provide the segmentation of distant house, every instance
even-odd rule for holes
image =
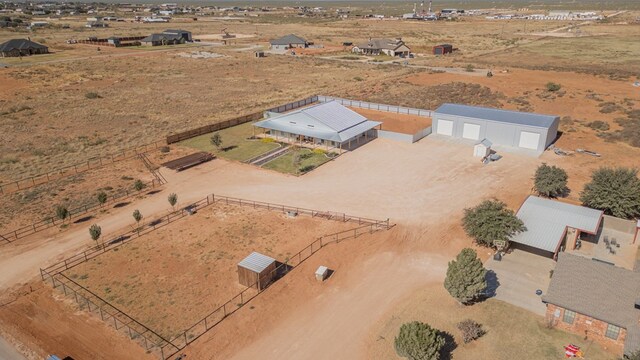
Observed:
[[[0,45],[0,57],[14,57],[34,55],[41,54],[45,54],[49,52],[48,47],[34,42],[27,39],[13,39],[1,44]]]
[[[290,34],[277,39],[275,39],[270,41],[270,46],[271,50],[278,51],[285,51],[292,48],[305,48],[309,46],[309,42],[302,38],[293,34]]]
[[[400,37],[395,39],[371,39],[367,42],[356,45],[352,50],[353,52],[365,55],[376,55],[385,54],[391,56],[407,56],[410,54],[411,50]]]
[[[640,273],[618,267],[600,261],[566,253],[560,253],[547,293],[541,299],[547,305],[546,318],[548,324],[580,335],[627,355],[640,350]]]
[[[162,34],[173,35],[177,35],[181,37],[187,42],[191,42],[193,41],[192,34],[191,32],[184,30],[177,30],[169,29],[164,31],[163,30]]]
[[[96,20],[98,21],[88,21],[85,27],[90,28],[105,28],[109,27],[109,24],[106,23],[101,20]]]
[[[141,45],[148,46],[156,46],[169,45],[184,44],[186,41],[182,36],[173,34],[166,34],[163,33],[159,34],[152,34],[140,40]]]

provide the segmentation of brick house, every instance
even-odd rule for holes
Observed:
[[[581,335],[621,354],[628,354],[640,349],[640,272],[635,272],[600,261],[562,252],[558,256],[558,260],[547,292],[541,299],[547,306],[545,318],[547,323],[563,330]]]

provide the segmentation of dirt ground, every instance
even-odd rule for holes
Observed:
[[[431,118],[422,117],[413,115],[399,114],[359,108],[350,108],[353,110],[371,120],[383,122],[382,129],[384,130],[414,135],[417,132],[427,127],[431,126]]]
[[[291,218],[282,213],[231,205],[217,204],[200,211],[195,215],[178,221],[103,255],[69,270],[65,274],[166,338],[171,339],[238,294],[247,287],[238,283],[237,263],[254,251],[270,256],[282,263],[321,236],[357,227],[356,224],[302,216]]]

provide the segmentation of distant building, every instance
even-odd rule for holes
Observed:
[[[152,34],[140,40],[141,45],[148,46],[155,46],[170,45],[183,44],[187,41],[181,36],[176,34],[166,34],[163,33],[159,34]]]
[[[352,50],[353,52],[368,55],[376,55],[385,54],[391,56],[407,56],[410,54],[411,50],[400,37],[395,39],[370,39],[368,42],[357,45]]]
[[[191,42],[193,41],[192,34],[191,32],[184,30],[177,30],[169,29],[164,31],[163,30],[162,34],[171,35],[176,35],[182,38],[187,42]]]
[[[277,39],[275,39],[270,41],[270,46],[271,50],[278,51],[285,51],[292,48],[305,48],[309,46],[309,42],[302,38],[293,34],[290,34]]]
[[[88,21],[85,27],[90,28],[105,28],[109,27],[109,24],[105,23],[104,22],[100,20],[101,21]]]
[[[45,54],[49,52],[48,47],[34,42],[26,39],[13,39],[1,44],[0,45],[0,57],[14,57],[34,55],[41,54]]]
[[[440,44],[442,45],[437,45],[433,47],[433,54],[436,55],[443,55],[454,52],[453,51],[453,46],[450,44]]]

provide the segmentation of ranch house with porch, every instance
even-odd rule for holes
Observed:
[[[372,121],[335,101],[330,101],[283,114],[275,113],[267,113],[268,118],[254,124],[254,129],[261,129],[262,133],[256,136],[261,137],[269,137],[279,141],[314,148],[323,147],[344,150],[350,150],[376,137],[376,128],[380,128],[381,122]]]

